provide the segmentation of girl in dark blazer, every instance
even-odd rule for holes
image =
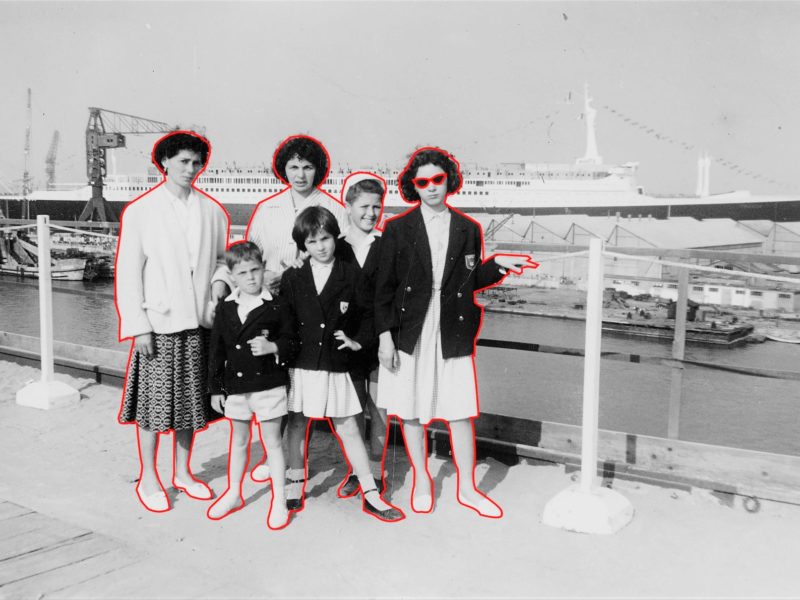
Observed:
[[[309,207],[298,215],[292,233],[298,248],[310,255],[301,268],[291,268],[284,272],[281,282],[281,292],[289,306],[290,318],[299,334],[300,348],[290,371],[288,442],[289,463],[287,497],[287,508],[293,511],[302,510],[306,475],[308,418],[329,419],[362,489],[364,511],[382,520],[397,521],[404,518],[403,513],[384,501],[372,478],[367,453],[354,416],[362,411],[354,385],[348,374],[352,352],[360,350],[369,343],[374,335],[371,305],[358,293],[359,273],[353,265],[335,258],[335,245],[340,232],[335,216],[324,207]]]
[[[449,427],[454,460],[458,475],[457,497],[460,503],[487,517],[498,518],[503,514],[500,507],[476,488],[474,480],[475,446],[473,420],[478,414],[478,397],[474,361],[475,343],[482,320],[482,308],[475,303],[474,293],[500,282],[509,270],[520,274],[524,268],[538,266],[525,255],[496,255],[484,261],[482,233],[479,224],[447,205],[446,199],[460,188],[462,180],[458,163],[450,154],[440,149],[428,147],[415,152],[399,177],[400,191],[406,201],[420,201],[419,206],[387,221],[382,239],[375,297],[375,327],[380,339],[378,355],[381,365],[378,384],[378,405],[401,419],[404,437],[414,476],[411,505],[415,512],[430,512],[433,507],[433,483],[427,470],[426,426],[434,419],[444,420]]]

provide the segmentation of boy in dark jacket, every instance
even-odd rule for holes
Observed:
[[[284,491],[285,481],[285,461],[281,444],[280,425],[283,416],[287,414],[287,385],[289,380],[287,365],[297,350],[297,340],[284,302],[262,289],[264,271],[262,254],[257,245],[251,242],[241,242],[231,246],[226,253],[226,261],[236,288],[217,308],[211,338],[209,384],[212,406],[231,420],[231,437],[229,463],[228,490],[208,509],[208,518],[219,520],[244,506],[241,489],[250,441],[251,423],[253,416],[259,421],[267,448],[273,496],[267,520],[270,529],[280,529],[289,523]]]

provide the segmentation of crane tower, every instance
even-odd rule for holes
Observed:
[[[86,134],[87,168],[88,182],[92,189],[92,195],[81,213],[79,220],[94,220],[95,216],[101,221],[117,221],[118,217],[103,196],[103,179],[106,175],[106,149],[125,147],[125,134],[167,133],[178,129],[166,123],[90,106]]]

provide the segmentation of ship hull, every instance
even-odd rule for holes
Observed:
[[[672,202],[668,199],[648,198],[649,202],[634,205],[609,203],[601,204],[579,203],[569,206],[547,205],[543,203],[538,205],[480,206],[463,205],[456,196],[450,204],[465,212],[486,212],[496,214],[516,214],[538,216],[561,214],[583,214],[593,216],[615,216],[618,212],[621,217],[651,217],[657,219],[672,217],[693,217],[698,219],[727,218],[738,220],[770,220],[776,222],[800,221],[800,199],[784,201],[752,201],[710,202],[703,198],[683,199]],[[30,202],[30,218],[35,219],[37,215],[49,215],[52,220],[74,221],[78,219],[85,204],[83,201],[58,200],[37,200]],[[230,216],[232,225],[246,225],[256,205],[249,203],[222,202]],[[7,218],[16,219],[23,218],[22,203],[16,199],[1,203],[0,207]],[[120,214],[127,202],[108,202],[116,214]],[[390,214],[401,212],[409,206],[392,205],[385,209]]]

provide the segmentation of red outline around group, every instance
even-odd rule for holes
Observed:
[[[151,159],[163,176],[161,182],[141,194],[125,206],[120,216],[120,224],[118,248],[122,238],[123,218],[127,209],[134,203],[166,183],[166,176],[161,165],[156,162],[154,155],[155,149],[161,141],[175,134],[188,134],[204,140],[208,145],[209,149],[206,161],[191,184],[192,189],[214,202],[224,211],[227,221],[226,250],[229,246],[230,232],[230,216],[224,205],[203,190],[196,187],[195,183],[208,166],[211,156],[211,144],[207,139],[192,131],[178,130],[161,137],[154,145],[151,154]],[[298,138],[310,139],[321,147],[327,158],[327,168],[316,189],[333,201],[346,208],[346,204],[342,198],[336,198],[321,188],[330,171],[330,157],[324,145],[315,138],[305,135],[295,135],[287,138],[281,142],[273,155],[273,172],[287,187],[258,202],[254,208],[245,231],[244,240],[248,239],[252,221],[262,203],[269,201],[291,189],[291,185],[280,175],[275,167],[275,160],[280,149],[289,141]],[[483,230],[481,224],[447,202],[450,197],[458,193],[464,183],[459,162],[448,152],[435,146],[428,146],[417,149],[411,156],[406,166],[397,178],[400,194],[404,201],[415,206],[422,201],[406,199],[399,181],[418,153],[429,150],[442,153],[454,162],[459,174],[459,185],[455,190],[446,194],[445,202],[448,207],[475,224],[480,232],[482,257],[484,252]],[[114,290],[114,303],[118,318],[118,340],[132,339],[123,386],[123,396],[117,418],[121,425],[139,425],[135,422],[124,422],[120,420],[134,346],[132,338],[121,336],[121,317],[117,300],[117,282],[115,277]],[[346,176],[341,192],[345,189],[349,178],[358,174],[368,175],[383,182],[385,191],[381,201],[381,210],[376,225],[377,229],[382,230],[385,224],[382,220],[384,209],[384,201],[388,189],[386,180],[374,173],[363,171],[356,171]],[[308,438],[313,421],[322,419],[309,419],[306,428],[304,462],[304,481],[301,495],[302,501],[301,508],[294,512],[301,512],[305,507],[304,498],[308,475]],[[477,512],[485,517],[499,519],[504,515],[503,508],[479,491],[475,482],[475,467],[478,462],[473,462],[471,469],[472,484],[476,492],[494,504],[500,511],[500,515],[495,517],[484,515],[473,506],[462,503],[457,493],[457,499],[460,504]],[[389,435],[392,417],[398,420],[405,445],[405,434],[402,420],[398,415],[389,413],[387,417],[386,435],[381,464],[383,474],[385,467]],[[518,272],[509,270],[498,282],[484,288],[474,290],[473,302],[480,311],[479,332],[482,327],[484,316],[484,307],[475,301],[475,293],[501,283],[509,274]],[[477,409],[480,415],[480,404],[475,365],[475,360],[477,336],[473,341],[473,350],[470,358],[473,364],[473,383],[476,389]],[[348,476],[352,471],[352,467],[344,450],[344,446],[330,418],[325,418],[339,444],[348,469]],[[435,420],[444,421],[452,440],[452,435],[449,422],[442,419],[433,419],[423,426],[423,439],[425,456],[428,457],[428,426]],[[233,424],[229,423],[230,430],[227,473],[228,483],[225,493],[230,490],[230,457],[233,439]],[[430,513],[433,509],[433,497],[430,510],[418,512],[413,505],[413,494],[416,487],[416,471],[412,469],[413,475],[411,508],[416,513]],[[241,504],[224,515],[217,518],[207,517],[211,520],[219,520],[244,507],[245,503],[240,485],[239,494]],[[188,460],[190,464],[196,435],[207,429],[209,424],[225,417],[210,421],[204,428],[193,432]],[[247,454],[244,473],[247,473],[250,461],[250,449],[252,438],[252,429],[248,434]],[[148,510],[155,513],[166,512],[172,508],[167,495],[167,508],[163,511],[155,511],[146,506],[141,499],[137,483],[136,492],[141,504]],[[157,432],[155,444],[155,461],[157,459],[161,436],[175,431]],[[473,455],[477,458],[477,449],[474,431],[474,422],[475,416],[469,419],[473,434]],[[139,481],[143,471],[140,441],[137,430],[137,447],[140,463]],[[173,441],[173,486],[187,493],[185,489],[176,487],[174,482],[175,460],[174,439]],[[433,482],[428,471],[426,457],[425,474],[429,479],[432,492],[435,493]],[[407,215],[413,208],[389,218],[387,222]],[[494,254],[482,260],[486,262],[497,256],[520,256],[511,254]],[[461,471],[457,462],[453,460],[459,482],[461,477]],[[381,520],[380,517],[366,511],[362,493],[362,511]],[[539,266],[528,257],[530,264],[522,268],[535,268]],[[291,520],[291,516],[281,528],[270,528],[267,516],[267,526],[271,529],[282,529],[288,525]],[[275,494],[271,494],[268,516],[271,512]],[[156,475],[163,491],[164,486],[156,469]],[[379,490],[382,499],[386,489],[384,481],[383,490]],[[118,250],[115,256],[115,273],[117,268]],[[340,493],[341,484],[337,490],[337,496],[342,497]],[[406,514],[398,508],[404,519]]]

